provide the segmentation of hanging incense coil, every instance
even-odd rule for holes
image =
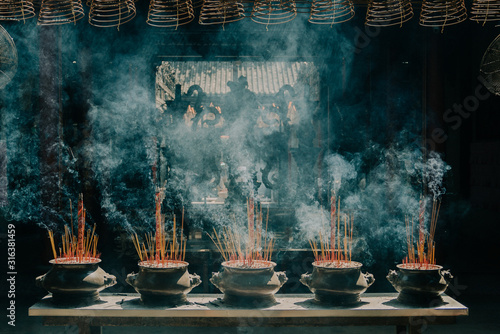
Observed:
[[[92,5],[93,0],[86,0],[85,3],[86,6],[90,8]],[[131,0],[135,3],[134,4],[140,0]],[[40,0],[36,0],[34,1],[38,1]],[[117,3],[118,0],[116,0]]]
[[[487,22],[496,21],[500,21],[500,0],[473,0],[472,5],[470,11],[470,20],[475,21],[484,25]]]
[[[84,17],[84,13],[82,4],[80,0],[43,0],[42,3],[39,15],[38,22],[39,25],[59,25],[71,23],[75,23]]]
[[[309,13],[313,0],[295,0],[294,2],[295,4],[297,14],[298,13]],[[250,17],[252,12],[254,8],[255,0],[241,0],[241,4],[242,3],[245,10],[245,14]]]
[[[177,27],[181,25],[184,25],[190,22],[194,19],[194,15],[193,2],[190,0],[151,0],[149,8],[148,16],[146,21],[149,25],[157,27]]]
[[[135,4],[133,0],[92,0],[89,13],[89,23],[94,26],[103,28],[112,27],[117,27],[130,21],[135,17],[136,13]]]
[[[23,0],[0,0],[0,20],[19,21],[23,21],[27,19],[33,18],[35,16],[35,12],[33,4],[31,1]]]
[[[239,1],[235,0],[205,0],[201,8],[199,19],[199,24],[204,25],[214,25],[219,24],[223,25],[227,23],[239,21],[245,17],[243,4]]]
[[[281,24],[286,23],[294,19],[297,15],[297,11],[296,7],[295,0],[256,0],[254,4],[251,17],[252,21],[260,24],[269,25]]]
[[[353,2],[350,0],[313,0],[312,4],[309,18],[308,22],[315,24],[329,24],[331,25],[340,23],[345,22],[353,18],[355,13],[354,8]]]
[[[402,26],[403,23],[408,21],[414,16],[412,5],[410,0],[371,0],[368,7],[365,24],[369,26],[392,26],[397,25]]]
[[[440,27],[442,28],[462,22],[467,19],[466,8],[463,0],[423,0],[419,25],[430,27]]]

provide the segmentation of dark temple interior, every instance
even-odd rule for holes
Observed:
[[[273,259],[289,279],[278,293],[309,293],[299,280],[301,274],[312,271],[313,253],[308,242],[319,229],[323,211],[328,213],[332,192],[340,199],[340,207],[353,215],[355,241],[352,257],[377,279],[367,292],[396,292],[384,276],[406,256],[405,215],[417,218],[421,196],[440,199],[441,207],[436,233],[436,261],[455,276],[446,293],[470,308],[470,316],[447,328],[428,328],[428,333],[497,332],[500,325],[494,314],[499,310],[494,280],[499,274],[497,241],[500,207],[500,97],[493,92],[479,69],[499,31],[491,22],[485,25],[470,20],[440,29],[418,25],[420,5],[414,2],[415,17],[401,26],[373,27],[365,25],[367,2],[354,1],[356,13],[350,21],[333,25],[316,25],[308,22],[308,14],[299,13],[291,22],[277,25],[259,24],[248,19],[221,25],[201,25],[197,15],[191,23],[174,28],[158,28],[146,24],[149,3],[139,0],[135,19],[118,27],[101,28],[90,25],[87,18],[72,24],[49,26],[37,25],[37,19],[1,23],[16,47],[17,71],[0,92],[0,215],[2,254],[7,254],[9,224],[15,225],[15,251],[17,327],[5,328],[5,333],[77,333],[75,327],[42,327],[41,320],[27,316],[28,308],[48,293],[35,285],[35,278],[49,271],[52,254],[47,232],[61,233],[75,218],[78,194],[83,193],[89,227],[95,223],[102,268],[117,278],[117,284],[104,291],[111,293],[134,293],[134,289],[124,282],[127,274],[137,270],[138,258],[130,236],[154,231],[155,208],[154,193],[160,187],[166,194],[161,208],[167,222],[183,216],[188,270],[200,275],[202,282],[191,293],[220,293],[208,280],[218,270],[223,259],[208,234],[241,218],[248,196],[254,196],[268,218],[269,231],[275,240]],[[235,328],[172,328],[168,333],[232,333],[299,332],[305,329]],[[312,328],[313,333],[386,333],[387,328]],[[103,330],[110,333],[139,330],[116,327]],[[7,295],[8,286],[2,284],[2,295]],[[168,330],[154,327],[151,334]]]

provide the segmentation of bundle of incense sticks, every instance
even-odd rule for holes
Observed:
[[[83,239],[85,230],[85,226],[86,212],[84,209],[83,200],[83,194],[79,194],[78,205],[78,209],[77,213],[78,221],[78,244],[77,255],[79,256],[83,254],[84,250]]]
[[[182,210],[180,237],[180,242],[177,241],[177,235],[178,233],[176,217],[174,214],[173,217],[172,240],[167,242],[167,232],[165,227],[164,220],[161,210],[161,204],[164,198],[163,193],[157,191],[155,198],[155,213],[156,225],[155,234],[149,233],[145,235],[145,242],[140,242],[136,233],[133,234],[132,239],[135,248],[139,257],[141,264],[156,267],[168,267],[184,261],[186,249],[186,241],[183,234],[184,222],[184,207]]]
[[[50,230],[48,231],[55,263],[69,262],[74,263],[85,263],[98,261],[97,260],[100,254],[97,253],[97,249],[98,235],[95,234],[96,227],[95,223],[92,230],[89,229],[85,230],[86,211],[83,205],[83,194],[80,194],[78,201],[78,223],[77,236],[74,235],[73,230],[72,205],[70,200],[71,220],[71,229],[64,225],[64,233],[61,237],[62,242],[58,252],[56,251],[54,233]]]
[[[262,207],[258,202],[255,206],[255,201],[252,197],[247,200],[248,239],[245,243],[244,236],[237,232],[237,228],[223,227],[219,233],[213,228],[214,234],[209,236],[223,257],[225,262],[232,262],[235,264],[246,266],[252,266],[254,262],[263,261],[267,262],[271,261],[275,240],[268,235],[269,207],[267,211],[265,228],[263,236],[263,216]]]
[[[419,269],[427,269],[431,268],[436,264],[435,253],[435,234],[438,216],[440,210],[441,202],[435,199],[433,200],[432,205],[429,230],[426,234],[425,219],[425,202],[422,198],[419,203],[419,215],[418,238],[415,246],[414,235],[414,225],[413,220],[408,217],[405,217],[405,223],[406,229],[408,254],[402,261],[405,267]]]
[[[327,234],[328,233],[320,232],[319,237],[319,248],[315,240],[309,240],[310,245],[313,252],[316,263],[320,264],[331,263],[340,266],[351,263],[353,232],[353,220],[352,215],[344,214],[341,215],[340,210],[340,198],[336,199],[335,195],[332,195],[330,201],[330,235],[328,239]]]

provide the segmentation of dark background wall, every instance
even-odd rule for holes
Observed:
[[[389,147],[395,142],[423,141],[425,147],[440,153],[452,169],[445,179],[446,193],[438,229],[440,262],[457,277],[450,294],[460,299],[467,295],[490,294],[495,291],[493,278],[498,274],[496,243],[498,234],[500,181],[497,172],[500,165],[499,98],[487,93],[478,77],[482,55],[496,36],[495,29],[468,22],[443,30],[419,27],[415,18],[401,28],[365,28],[362,15],[337,27],[318,27],[296,20],[284,26],[265,28],[248,22],[221,27],[204,27],[194,24],[171,31],[147,27],[141,9],[135,21],[117,29],[97,29],[81,21],[75,26],[41,27],[32,22],[4,25],[18,47],[19,67],[17,75],[2,93],[2,137],[10,154],[6,160],[9,198],[1,214],[2,251],[5,255],[7,223],[16,225],[16,255],[19,313],[25,313],[29,306],[46,294],[33,284],[35,277],[49,271],[50,249],[45,229],[67,209],[66,198],[80,192],[86,193],[86,206],[93,221],[97,221],[104,269],[118,278],[118,283],[110,292],[132,292],[123,279],[135,269],[136,259],[126,242],[117,237],[115,225],[108,223],[107,208],[103,207],[103,186],[98,181],[87,149],[95,123],[89,115],[96,106],[106,106],[110,99],[119,101],[141,86],[141,94],[132,96],[137,100],[121,104],[119,108],[136,108],[138,119],[154,108],[154,68],[164,59],[185,59],[216,60],[221,58],[271,60],[303,60],[315,62],[321,70],[321,108],[336,110],[322,131],[333,134],[327,149],[347,154],[364,151],[370,142]],[[298,277],[309,268],[310,252],[281,252],[278,265],[291,277],[283,292],[306,292],[297,282]],[[366,269],[378,279],[371,292],[393,291],[384,277],[398,260],[396,255],[374,251],[375,260]],[[218,256],[192,253],[192,271],[206,275],[218,270]],[[108,132],[99,135],[113,137],[116,125],[108,124]],[[194,292],[215,291],[208,283]],[[137,186],[146,193],[149,187],[145,181]],[[377,157],[366,157],[366,164],[377,161]]]

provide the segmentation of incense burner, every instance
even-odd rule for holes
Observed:
[[[360,300],[360,295],[369,288],[373,284],[375,280],[372,274],[361,272],[362,264],[357,262],[350,262],[348,266],[342,267],[333,265],[329,266],[321,262],[313,262],[313,274],[303,274],[300,279],[300,282],[308,287],[315,296],[315,300],[323,304],[338,305],[345,305],[358,303]]]
[[[275,272],[274,269],[276,263],[269,261],[254,260],[251,265],[243,265],[238,261],[227,261],[222,263],[223,271],[214,273],[209,281],[216,286],[220,291],[224,293],[224,302],[234,305],[261,306],[276,303],[274,295],[282,286],[287,280],[285,272]]]
[[[139,263],[139,273],[132,273],[127,276],[126,281],[129,284],[141,295],[141,299],[144,304],[177,305],[183,304],[187,302],[187,295],[190,291],[201,283],[200,276],[193,274],[189,274],[188,269],[189,263],[182,261],[173,261],[167,266],[156,266],[148,264],[144,262]]]
[[[107,273],[99,267],[100,259],[92,258],[90,261],[81,263],[69,259],[59,260],[51,260],[52,268],[45,274],[36,278],[37,285],[44,288],[52,294],[52,299],[53,303],[61,305],[75,305],[90,304],[99,300],[99,291],[116,284],[116,277]]]
[[[441,294],[446,290],[449,283],[453,277],[448,270],[442,270],[442,266],[430,264],[426,265],[410,264],[401,264],[397,265],[399,271],[390,270],[387,279],[399,293],[397,300],[405,304],[426,305],[434,305],[442,302]]]

